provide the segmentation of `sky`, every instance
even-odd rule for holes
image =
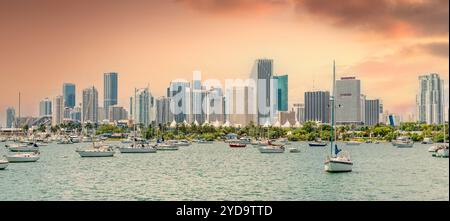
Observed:
[[[0,0],[0,125],[4,125],[7,106],[18,107],[18,93],[21,92],[21,116],[37,116],[39,100],[62,94],[62,84],[66,81],[77,85],[77,103],[81,103],[81,90],[93,85],[99,90],[100,107],[103,103],[103,73],[114,71],[119,73],[119,105],[128,108],[129,99],[135,87],[149,87],[153,96],[163,96],[171,80],[180,78],[191,80],[193,71],[200,70],[204,79],[248,78],[255,59],[270,58],[274,60],[274,73],[289,75],[289,104],[303,102],[303,93],[308,90],[331,90],[332,59],[337,62],[337,77],[355,76],[362,81],[362,91],[368,99],[377,98],[383,100],[384,108],[390,112],[406,115],[415,111],[415,98],[418,87],[418,76],[429,73],[439,73],[445,84],[448,95],[449,65],[449,0],[216,0],[39,0]]]

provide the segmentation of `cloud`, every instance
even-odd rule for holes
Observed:
[[[317,18],[324,19],[334,25],[340,27],[353,28],[378,34],[394,36],[406,36],[411,34],[441,36],[448,35],[449,7],[449,0],[346,0],[345,2],[336,0],[293,0],[298,13],[302,14],[305,12]]]
[[[408,56],[415,55],[428,54],[442,58],[447,59],[449,58],[449,43],[447,42],[433,42],[429,43],[424,43],[418,44],[402,49],[400,53],[403,55]]]

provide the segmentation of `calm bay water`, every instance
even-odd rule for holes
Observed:
[[[432,158],[427,151],[429,145],[415,144],[414,148],[397,149],[390,144],[363,144],[356,146],[341,145],[342,149],[349,150],[354,162],[353,173],[330,174],[323,172],[323,162],[330,148],[317,147],[311,148],[305,143],[295,143],[289,146],[300,147],[302,153],[261,154],[256,148],[249,146],[244,149],[232,149],[222,142],[214,144],[194,144],[188,147],[182,147],[177,151],[160,152],[147,154],[117,154],[111,158],[82,158],[75,152],[76,148],[87,144],[59,145],[53,144],[41,148],[41,159],[34,163],[10,164],[6,170],[0,172],[0,200],[444,200],[449,201],[449,159]],[[7,152],[3,142],[0,149],[1,157]]]

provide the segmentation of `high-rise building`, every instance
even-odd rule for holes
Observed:
[[[416,99],[417,109],[417,117],[419,122],[423,122],[429,124],[442,124],[444,117],[444,84],[443,80],[441,80],[439,75],[435,73],[432,73],[428,75],[419,76],[419,89],[418,94]]]
[[[106,115],[104,107],[100,107],[99,105],[97,113],[98,114],[97,119],[98,122],[102,123],[107,119],[106,116]]]
[[[174,117],[174,119],[177,123],[181,123],[185,121],[189,121],[189,119],[191,107],[190,108],[191,103],[190,98],[191,98],[190,93],[191,93],[190,88],[190,83],[185,81],[172,81],[168,90],[169,97],[171,102],[170,106],[170,110],[172,113]]]
[[[75,84],[69,83],[64,83],[63,86],[63,92],[64,106],[65,107],[73,108],[75,106],[76,102],[76,88]]]
[[[191,116],[189,122],[197,122],[198,124],[202,124],[204,123],[206,119],[206,115],[203,106],[203,101],[206,95],[206,93],[204,89],[200,80],[193,80],[192,82],[191,95]]]
[[[342,77],[341,79],[336,81],[335,96],[335,100],[336,108],[335,110],[336,124],[349,124],[360,125],[364,123],[362,114],[363,116],[362,106],[363,108],[361,93],[361,85],[360,81],[354,77]]]
[[[47,117],[52,115],[52,101],[48,98],[44,98],[46,99],[41,100],[39,104],[39,116],[42,117]]]
[[[150,92],[148,88],[144,88],[140,89],[136,89],[136,102],[133,96],[130,99],[130,110],[132,110],[132,118],[136,124],[140,124],[144,126],[147,126],[152,123],[152,115],[154,103],[154,99]]]
[[[57,96],[53,98],[52,107],[52,126],[54,126],[62,124],[64,120],[64,96]]]
[[[312,92],[305,92],[304,99],[305,102],[304,107],[304,121],[314,121],[324,123],[330,123],[330,93],[327,91],[314,91]]]
[[[6,127],[8,128],[12,128],[16,127],[15,123],[16,119],[15,110],[13,107],[10,107],[6,109]]]
[[[365,120],[364,124],[368,126],[372,126],[377,124],[380,123],[380,114],[382,114],[381,101],[378,99],[375,99],[371,100],[365,100]]]
[[[156,122],[157,124],[161,124],[163,125],[169,123],[173,120],[170,110],[170,98],[165,97],[161,97],[157,99],[156,100],[156,114],[157,114],[156,118]]]
[[[305,120],[305,105],[300,103],[295,103],[297,104],[293,104],[294,108],[295,116],[295,121],[300,122],[298,123],[303,123]]]
[[[80,107],[75,107],[71,110],[70,115],[70,120],[77,122],[81,122],[82,118],[82,108]]]
[[[233,125],[238,126],[244,126],[249,125],[252,121],[254,124],[255,115],[252,109],[253,107],[249,101],[253,101],[254,92],[254,88],[248,85],[235,85],[226,89],[226,96],[225,105],[227,118]]]
[[[109,108],[109,112],[108,117],[109,115],[109,121],[112,122],[116,122],[121,120],[125,120],[128,118],[128,114],[126,110],[122,107],[118,106],[110,106]]]
[[[273,59],[257,59],[254,64],[251,73],[251,79],[253,79],[255,83],[254,97],[253,104],[257,111],[255,117],[254,122],[259,125],[263,125],[267,123],[272,123],[276,122],[278,105],[277,104],[277,92],[278,85],[277,81],[273,76]]]
[[[109,107],[115,105],[117,105],[118,101],[118,74],[114,72],[109,72],[111,73],[105,73],[104,76],[104,108],[105,118],[108,119],[109,117]]]
[[[84,123],[88,122],[93,123],[97,123],[98,121],[98,93],[97,89],[93,86],[83,90],[82,111],[82,122]]]
[[[225,102],[224,96],[221,88],[218,87],[216,88],[213,87],[208,90],[206,94],[205,102],[206,106],[205,109],[207,121],[210,123],[217,122],[215,121],[221,122],[225,122],[225,106],[224,102]]]
[[[275,79],[277,79],[278,86],[277,89],[277,97],[278,111],[288,111],[288,75],[284,75],[280,76],[276,76]]]

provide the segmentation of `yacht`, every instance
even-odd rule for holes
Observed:
[[[229,143],[229,147],[232,148],[245,148],[246,146],[246,144],[244,143]]]
[[[159,151],[175,151],[179,149],[178,146],[167,143],[159,143],[156,145],[156,149]]]
[[[358,146],[362,143],[358,141],[349,141],[345,143],[347,144],[345,145],[352,146]]]
[[[8,161],[8,162],[12,163],[29,162],[35,162],[40,159],[40,154],[37,150],[36,152],[30,153],[19,153],[7,155],[5,156]]]
[[[92,148],[81,150],[83,149],[77,149],[76,152],[82,157],[113,157],[115,153],[115,152],[112,147],[111,147],[107,145],[102,145],[104,144],[99,145],[93,144],[93,146]]]
[[[7,168],[9,164],[10,163],[6,160],[0,160],[0,170],[3,170]]]
[[[9,151],[14,152],[30,152],[39,151],[39,146],[35,143],[23,144],[15,143],[10,145],[6,145],[4,146],[8,147]]]
[[[311,147],[322,147],[327,146],[327,142],[324,142],[320,140],[320,141],[309,142],[311,143],[307,144]]]
[[[327,157],[324,163],[324,170],[331,173],[340,172],[352,172],[353,163],[350,158],[349,152],[341,152],[336,143],[333,148],[333,144],[335,139],[335,131],[336,129],[334,125],[335,117],[335,95],[336,91],[335,86],[335,62],[333,62],[333,80],[332,84],[333,86],[333,90],[331,98],[331,128],[330,145],[331,155],[327,156]],[[334,152],[333,150],[334,147]]]
[[[157,151],[157,149],[152,146],[148,144],[133,144],[128,147],[120,147],[119,150],[122,153],[156,153]]]
[[[262,153],[283,153],[285,152],[285,148],[284,145],[279,145],[273,144],[269,141],[268,140],[267,145],[263,146],[261,146],[258,148],[261,154]]]
[[[300,149],[298,148],[289,148],[289,152],[292,153],[300,153]]]
[[[409,148],[413,147],[414,143],[409,137],[405,136],[401,137],[399,137],[393,142],[395,142],[395,146],[399,148]]]
[[[434,158],[435,157],[448,158],[449,156],[449,145],[447,144],[440,144],[437,149],[435,153],[433,153]]]
[[[433,142],[432,142],[431,138],[427,137],[425,137],[421,143],[424,144],[433,144]]]

